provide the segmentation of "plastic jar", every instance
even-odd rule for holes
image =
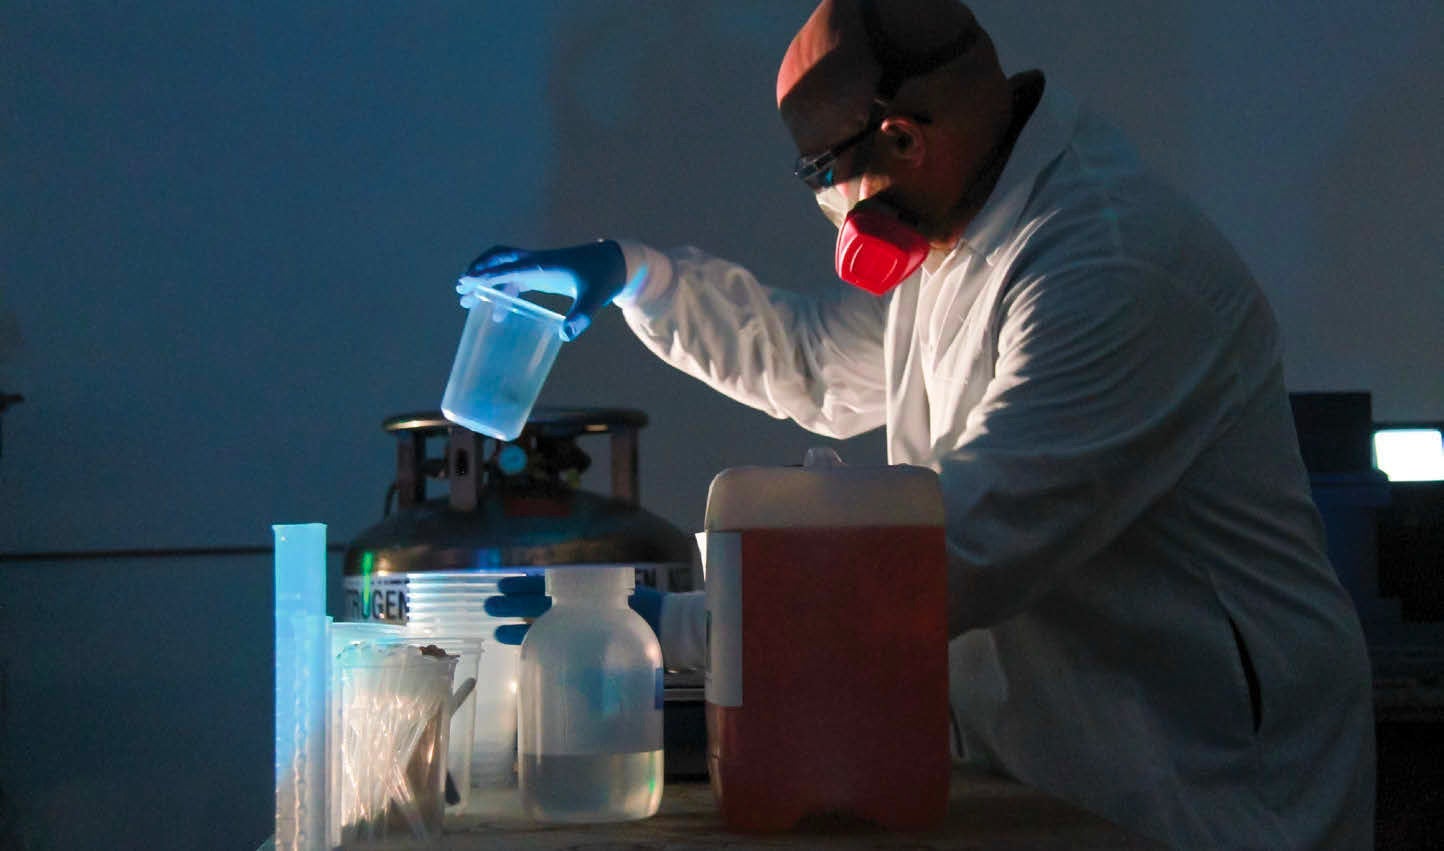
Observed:
[[[534,820],[556,822],[611,822],[645,818],[657,812],[663,790],[663,670],[660,646],[650,626],[627,605],[636,580],[633,567],[559,567],[546,570],[547,590],[553,605],[528,631],[521,648],[519,688],[519,782],[524,812]]]

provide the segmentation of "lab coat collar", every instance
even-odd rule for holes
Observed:
[[[983,257],[991,266],[996,251],[1012,235],[1040,174],[1063,152],[1072,136],[1080,109],[1077,101],[1052,80],[1046,80],[1042,97],[1019,136],[998,181],[982,209],[969,225],[954,252],[966,250]]]

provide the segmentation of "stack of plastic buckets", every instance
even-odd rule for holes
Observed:
[[[494,641],[495,627],[519,621],[492,617],[483,612],[485,598],[498,594],[497,581],[513,574],[456,571],[413,573],[407,577],[407,632],[414,636],[433,637],[444,646],[444,638],[455,637],[480,643],[480,657],[476,660],[477,684],[471,698],[475,707],[469,781],[470,791],[462,811],[469,814],[490,814],[511,810],[518,800],[516,770],[517,694],[519,648]],[[469,669],[468,660],[463,655],[461,667]]]

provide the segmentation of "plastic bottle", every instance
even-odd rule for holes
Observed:
[[[546,570],[547,588],[553,606],[528,631],[521,648],[519,691],[519,782],[524,811],[534,820],[554,822],[604,822],[642,819],[657,812],[663,789],[663,674],[661,650],[652,628],[627,605],[636,581],[632,567],[571,567]]]

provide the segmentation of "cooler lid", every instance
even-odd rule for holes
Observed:
[[[725,469],[714,477],[709,490],[704,525],[705,531],[731,531],[761,528],[802,528],[850,526],[940,526],[945,522],[938,476],[932,469],[908,465],[858,466],[844,465],[832,449],[811,449],[803,466],[772,467],[748,466]]]

